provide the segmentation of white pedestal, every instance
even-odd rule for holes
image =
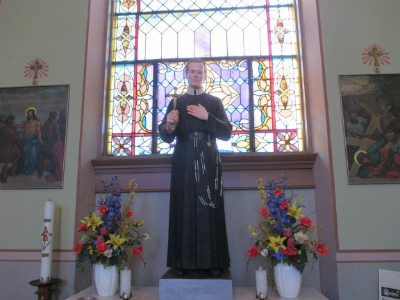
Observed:
[[[207,271],[188,271],[180,278],[174,277],[174,270],[169,269],[159,281],[159,300],[233,300],[232,287],[232,281],[230,273],[228,269],[223,270],[220,278],[210,278]]]

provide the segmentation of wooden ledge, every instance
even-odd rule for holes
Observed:
[[[224,183],[224,190],[237,190],[256,189],[255,180],[262,178],[265,180],[268,178],[274,178],[278,179],[283,171],[288,178],[291,188],[314,188],[315,184],[313,172],[313,167],[318,154],[314,153],[303,153],[249,153],[245,154],[231,153],[221,153],[221,157]],[[109,180],[115,175],[120,175],[120,180],[123,192],[127,192],[128,183],[133,177],[138,185],[137,191],[142,192],[154,192],[169,191],[170,187],[170,176],[172,155],[150,155],[146,156],[116,157],[110,156],[92,160],[92,164],[96,178],[96,192],[100,192],[103,190],[100,181],[100,177]]]

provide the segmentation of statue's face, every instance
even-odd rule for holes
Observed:
[[[186,76],[189,82],[189,87],[193,89],[198,89],[202,88],[202,85],[205,79],[206,75],[203,64],[199,62],[193,62],[189,64],[189,70],[187,70],[187,72]]]

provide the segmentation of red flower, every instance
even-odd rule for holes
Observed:
[[[287,242],[287,247],[293,249],[295,248],[295,240],[293,238],[289,238]]]
[[[263,226],[262,223],[259,223],[259,227],[262,227]]]
[[[269,215],[269,210],[267,208],[263,207],[262,207],[259,212],[259,215],[260,213],[263,217],[267,218]]]
[[[76,245],[76,247],[75,247],[71,250],[75,253],[81,253],[82,249],[83,251],[84,243],[79,243],[79,241]]]
[[[285,210],[289,210],[290,208],[289,202],[281,202],[281,206],[280,206],[282,210],[285,209]]]
[[[135,214],[130,210],[126,211],[125,212],[126,216],[129,217],[131,217]]]
[[[284,228],[283,236],[286,237],[291,237],[292,235],[292,229],[290,228],[286,228],[285,230]]]
[[[318,254],[320,255],[329,254],[328,248],[324,246],[324,243],[319,243],[317,246],[313,245],[313,246]]]
[[[105,245],[104,241],[103,243],[97,245],[96,248],[99,252],[99,254],[103,254],[104,252],[105,251],[111,247],[107,245]]]
[[[101,234],[103,235],[107,235],[108,233],[107,228],[106,227],[102,227],[100,231]]]
[[[283,195],[283,191],[281,189],[277,189],[273,191],[274,196],[277,197],[281,195],[282,193]]]
[[[137,257],[141,257],[140,251],[141,252],[143,250],[143,246],[140,246],[136,248],[131,251],[131,254],[134,255],[132,256],[137,255]]]
[[[118,196],[118,191],[114,188],[110,190],[110,193],[114,196]]]
[[[82,231],[86,231],[88,228],[87,224],[83,223],[82,223],[80,227],[77,228],[77,229],[78,232]]]
[[[281,254],[290,255],[296,255],[297,253],[297,252],[293,250],[294,249],[288,247],[288,248],[282,250],[281,253]]]
[[[298,227],[303,228],[310,228],[314,225],[312,225],[312,220],[310,218],[304,217],[306,218],[299,218],[299,222],[302,224]]]
[[[103,216],[105,212],[109,211],[108,210],[108,209],[105,205],[101,205],[98,209],[101,216]]]
[[[254,247],[249,248],[248,254],[249,256],[250,254],[251,258],[255,258],[253,257],[257,254],[259,254],[259,247],[258,249],[256,245],[252,246]]]

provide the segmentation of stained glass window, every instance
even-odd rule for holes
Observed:
[[[206,92],[220,98],[233,127],[232,138],[228,141],[218,141],[219,152],[286,152],[303,151],[303,126],[298,47],[294,0],[115,0],[113,9],[111,67],[108,97],[108,127],[107,154],[116,156],[162,154],[173,154],[174,144],[163,143],[156,129],[164,117],[169,103],[172,99],[167,95],[174,92],[180,94],[185,93],[188,83],[185,77],[186,61],[194,57],[205,59],[207,66],[207,77],[204,85]]]

